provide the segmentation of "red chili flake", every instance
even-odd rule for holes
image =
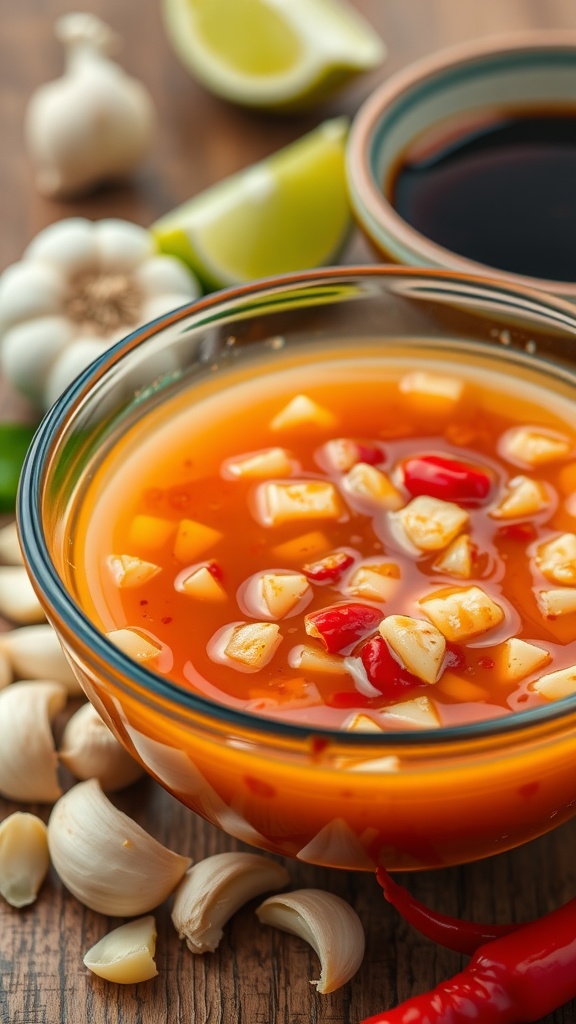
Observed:
[[[139,603],[140,603],[141,606],[145,606],[148,604],[148,600],[146,599],[141,599]]]
[[[465,505],[477,505],[486,501],[490,494],[492,483],[492,475],[482,467],[439,456],[429,455],[410,458],[403,463],[404,485],[412,497],[424,495]]]
[[[206,568],[211,575],[218,581],[222,581],[223,576],[223,572],[221,567],[216,561],[211,561],[206,564]]]
[[[496,532],[496,536],[505,539],[525,543],[536,539],[537,535],[537,530],[533,523],[528,522],[522,523],[514,523],[500,526]]]
[[[317,583],[334,582],[339,578],[344,570],[352,565],[354,561],[353,556],[344,551],[335,551],[320,559],[313,562],[304,564],[302,567],[303,574],[312,581]]]
[[[168,616],[161,618],[161,623],[165,625],[172,623],[174,617]]]
[[[478,663],[481,668],[485,670],[489,670],[493,669],[495,665],[495,661],[491,658],[487,656],[480,658]]]
[[[420,679],[401,666],[391,653],[386,642],[380,634],[375,634],[362,645],[360,652],[360,657],[370,683],[388,699],[393,699],[398,697],[406,690],[422,684]]]
[[[371,700],[358,692],[341,691],[330,695],[326,700],[327,706],[337,709],[366,708],[370,706]]]

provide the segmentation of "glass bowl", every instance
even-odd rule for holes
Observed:
[[[347,147],[347,173],[351,202],[359,225],[378,253],[388,261],[413,267],[434,267],[456,272],[497,276],[509,285],[536,288],[576,302],[576,283],[565,280],[544,280],[480,263],[432,240],[410,224],[397,211],[386,193],[406,149],[417,140],[456,135],[481,116],[498,114],[503,120],[515,111],[535,112],[564,109],[573,116],[576,99],[576,32],[555,30],[520,33],[467,42],[420,60],[390,77],[369,96],[354,119]],[[529,216],[521,228],[526,238],[532,238]]]
[[[482,278],[374,266],[317,270],[252,284],[210,295],[135,332],[97,360],[71,385],[42,421],[26,461],[20,485],[18,516],[25,561],[38,596],[87,695],[119,740],[169,792],[230,835],[274,853],[335,867],[370,870],[380,863],[394,869],[430,868],[478,859],[526,842],[570,818],[576,807],[575,739],[576,695],[500,718],[441,729],[374,734],[336,731],[269,719],[195,695],[126,656],[92,622],[79,603],[75,580],[82,567],[70,565],[71,544],[90,478],[117,440],[173,397],[186,391],[193,402],[196,388],[224,389],[237,372],[253,374],[282,366],[285,359],[314,363],[335,345],[340,357],[351,360],[366,347],[383,360],[392,353],[412,367],[425,360],[441,367],[446,359],[506,374],[511,389],[533,380],[564,400],[574,398],[575,370],[570,364],[576,342],[576,317],[567,303]]]

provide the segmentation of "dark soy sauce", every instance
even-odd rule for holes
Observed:
[[[385,191],[396,210],[409,224],[432,241],[460,255],[498,269],[538,278],[567,282],[576,281],[576,109],[570,112],[554,111],[487,116],[473,124],[447,126],[443,133],[420,138],[405,151]]]

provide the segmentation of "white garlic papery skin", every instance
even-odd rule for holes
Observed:
[[[65,49],[65,72],[60,78],[40,86],[30,99],[25,116],[25,139],[28,151],[36,170],[36,186],[46,196],[71,196],[88,191],[102,182],[123,177],[137,167],[151,148],[156,118],[151,97],[142,83],[129,76],[110,56],[118,48],[119,38],[104,22],[91,13],[70,13],[59,18],[55,24],[55,34]]]
[[[197,279],[184,263],[175,257],[159,253],[152,232],[131,222],[119,219],[103,219],[95,222],[78,217],[60,220],[41,231],[26,248],[20,261],[7,267],[0,276],[0,370],[12,385],[40,408],[48,408],[78,374],[116,342],[144,324],[198,297],[200,290]]]

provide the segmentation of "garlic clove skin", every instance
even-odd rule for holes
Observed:
[[[35,403],[42,401],[47,376],[54,361],[65,352],[73,337],[73,330],[70,321],[62,316],[47,316],[16,324],[4,334],[0,351],[0,368],[13,385]]]
[[[102,182],[127,175],[139,164],[150,149],[155,127],[155,111],[150,95],[142,83],[129,76],[109,56],[115,34],[95,15],[78,13],[62,16],[56,23],[56,33],[65,48],[65,72],[60,78],[40,86],[30,99],[25,115],[24,129],[26,146],[35,169],[37,188],[45,195],[55,197],[73,196],[89,191]]]
[[[0,559],[3,563],[11,565],[23,565],[23,560],[16,522],[14,521],[5,526],[0,529]]]
[[[302,938],[309,943],[319,957],[321,968],[320,979],[311,982],[322,995],[332,992],[351,979],[358,969],[364,956],[365,942],[364,929],[356,913],[348,903],[334,894],[316,889],[302,889],[268,898],[255,911],[261,923],[273,926]]]
[[[194,953],[214,952],[222,938],[224,925],[247,901],[267,891],[284,887],[289,881],[289,874],[281,864],[258,854],[238,852],[230,852],[213,855],[198,862],[188,871],[176,890],[172,913],[172,920],[180,939],[186,939],[187,947]]]
[[[56,682],[46,681],[21,681],[12,684],[0,691],[0,794],[8,799],[23,802],[53,803],[62,794],[57,774],[57,759],[50,724],[58,712],[63,709],[67,696],[65,688]]]
[[[0,823],[0,894],[12,907],[21,908],[34,902],[49,869],[49,857],[46,826],[40,818],[30,813],[17,811]]]
[[[25,626],[0,634],[0,655],[4,655],[10,663],[14,675],[21,679],[38,680],[47,678],[64,686],[69,696],[84,693],[63,651],[57,635],[52,626],[46,623],[35,625]]]
[[[178,884],[191,863],[191,858],[178,855],[162,845],[133,820],[114,806],[104,794],[97,780],[92,779],[77,784],[59,799],[52,810],[48,824],[48,843],[52,863],[63,883],[80,902],[91,909],[110,916],[135,916],[147,913],[165,901]]]
[[[24,250],[23,259],[45,264],[67,274],[77,274],[94,267],[97,259],[97,247],[92,222],[83,217],[70,217],[52,224],[39,232]]]
[[[83,962],[88,969],[101,978],[119,984],[135,984],[149,980],[158,974],[154,960],[157,935],[155,919],[151,914],[137,920],[131,921],[105,934],[84,956]]]
[[[19,322],[37,317],[54,315],[60,313],[64,290],[64,282],[57,270],[49,266],[22,260],[7,267],[0,276],[0,325],[3,330]]]
[[[45,620],[45,615],[36,595],[24,566],[0,566],[0,615],[19,625],[24,625],[38,623]]]
[[[58,753],[60,761],[80,780],[97,779],[103,790],[110,792],[116,791],[131,785],[145,773],[143,767],[129,755],[103,721],[91,703],[85,703],[74,713],[66,724]]]

